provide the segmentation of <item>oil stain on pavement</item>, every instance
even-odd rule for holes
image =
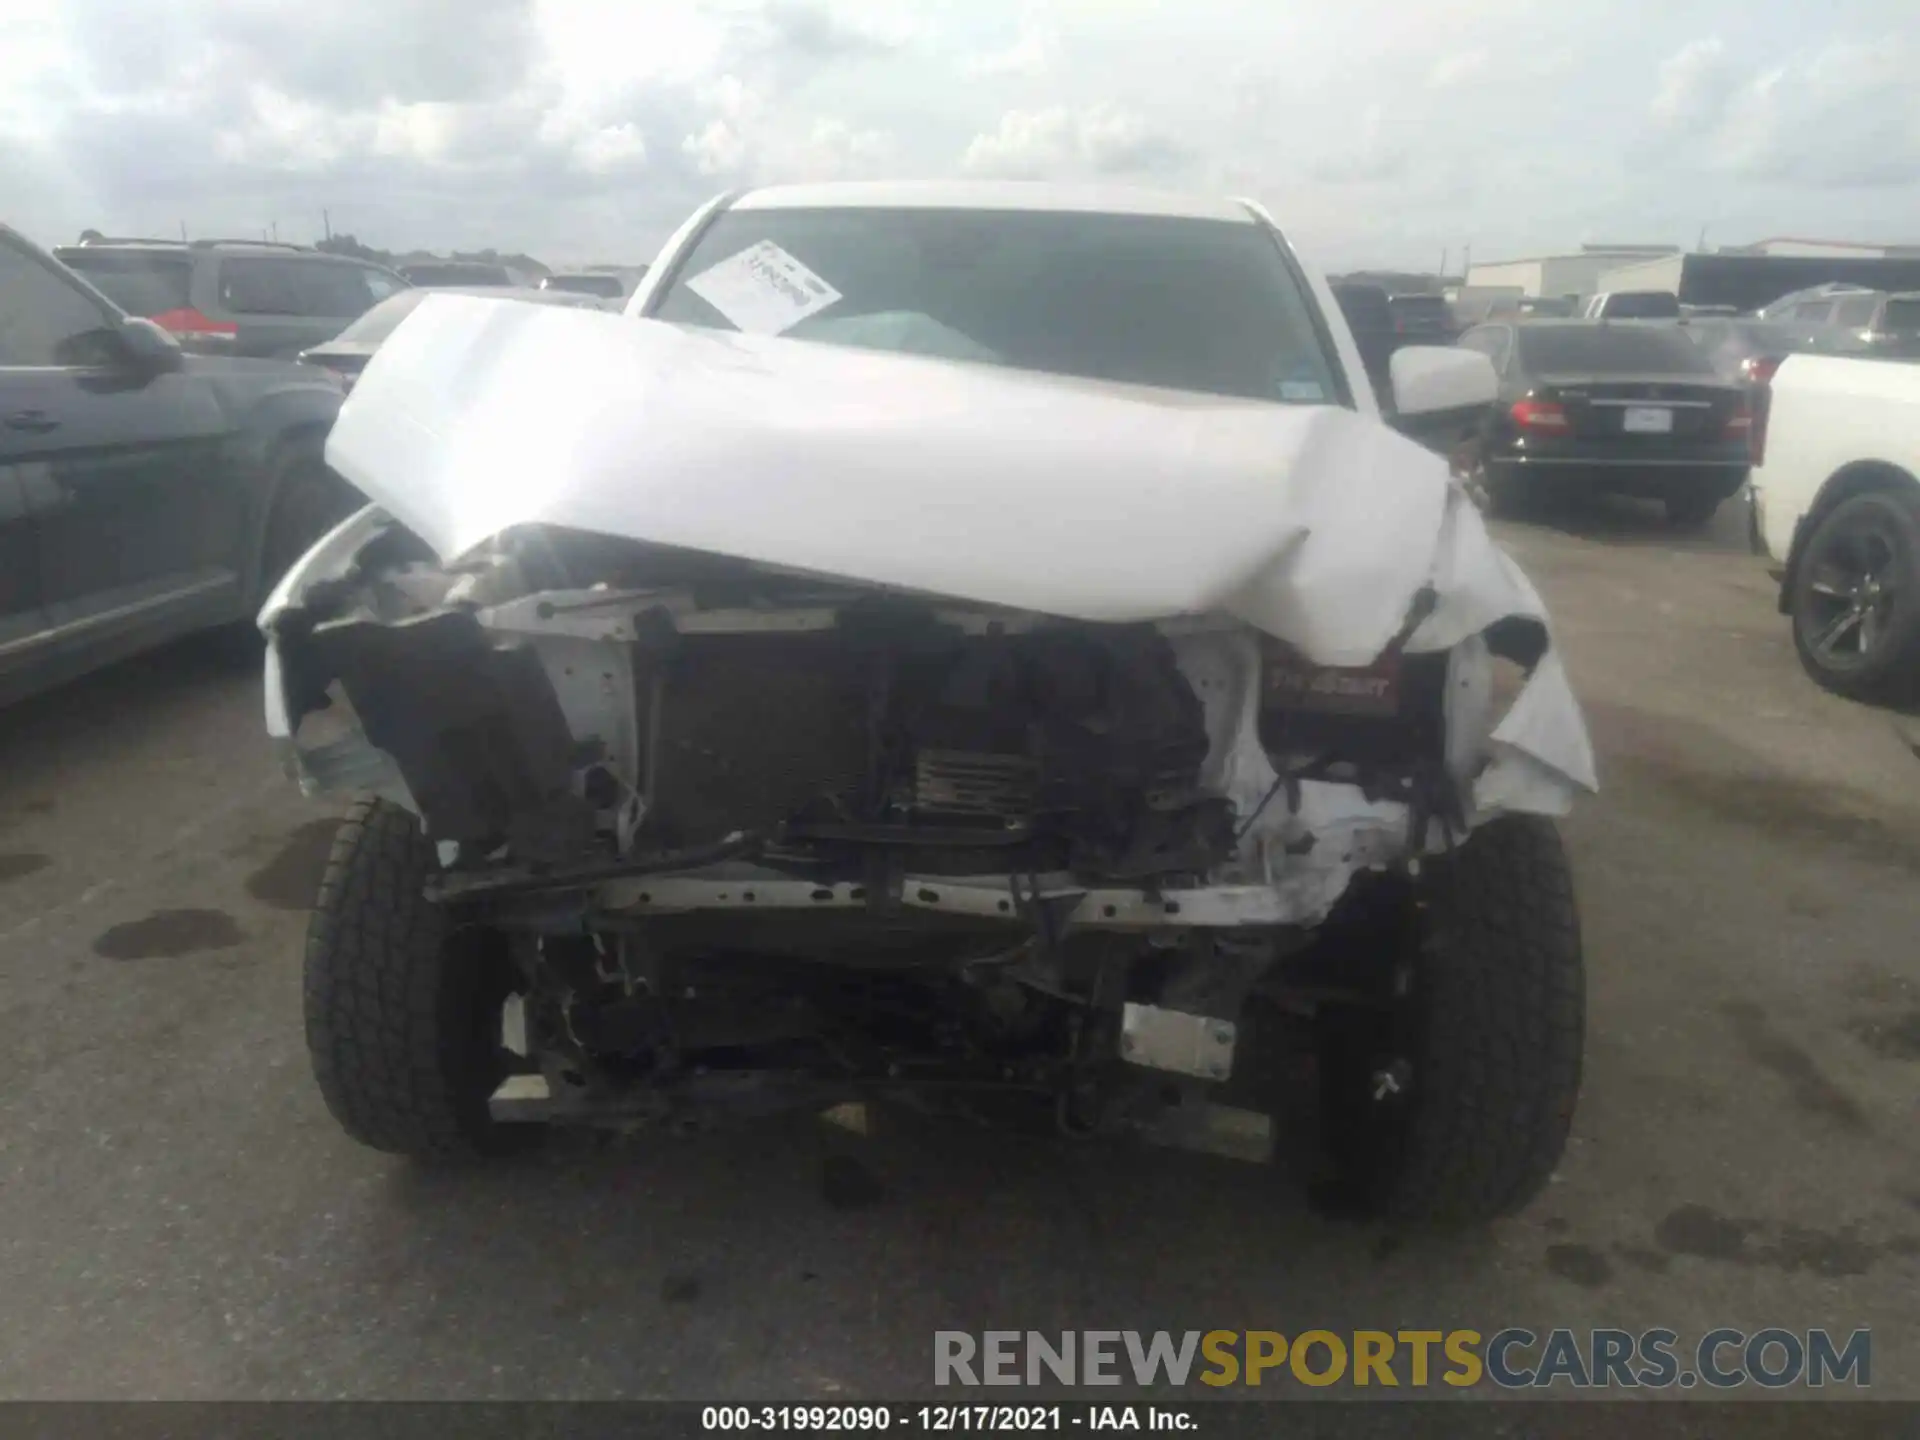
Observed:
[[[274,857],[248,877],[245,887],[251,897],[274,908],[292,911],[306,911],[312,907],[322,879],[335,835],[341,823],[338,817],[328,817],[303,823],[290,834]]]
[[[1870,1128],[1865,1114],[1858,1102],[1820,1069],[1810,1054],[1775,1029],[1763,1008],[1749,1001],[1734,1001],[1722,1007],[1748,1057],[1786,1081],[1792,1101],[1806,1112],[1835,1122],[1849,1130],[1863,1133]]]
[[[0,883],[24,877],[47,868],[52,862],[46,854],[30,853],[0,853]]]
[[[160,910],[140,919],[113,926],[94,939],[92,948],[95,954],[114,960],[173,958],[205,951],[227,949],[239,945],[244,937],[236,923],[225,912],[205,909]]]
[[[1870,1049],[1883,1058],[1898,1060],[1920,1060],[1920,1009],[1915,1009],[1892,1021],[1861,1020],[1852,1027],[1854,1034]]]
[[[1877,1243],[1862,1239],[1852,1225],[1829,1231],[1791,1225],[1781,1227],[1771,1242],[1759,1239],[1765,1227],[1758,1221],[1724,1216],[1704,1205],[1679,1206],[1660,1221],[1653,1232],[1656,1244],[1667,1253],[1746,1266],[1765,1266],[1792,1272],[1808,1272],[1832,1279],[1870,1273],[1884,1257],[1911,1257],[1920,1251],[1920,1240],[1902,1234]]]
[[[1546,1247],[1546,1263],[1549,1270],[1563,1278],[1586,1288],[1596,1288],[1605,1284],[1613,1275],[1612,1265],[1601,1253],[1585,1245],[1570,1243],[1556,1243]]]

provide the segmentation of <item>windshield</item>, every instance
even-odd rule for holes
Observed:
[[[702,326],[761,329],[736,306],[733,320],[700,291],[731,304],[713,282],[733,272],[714,269],[769,241],[803,269],[788,273],[834,297],[782,331],[794,338],[931,355],[1056,374],[1293,403],[1335,402],[1342,397],[1305,296],[1273,238],[1259,225],[1218,220],[1076,213],[833,208],[726,212],[717,218],[650,310],[660,319]]]
[[[188,258],[124,252],[120,253],[93,251],[77,247],[60,250],[59,257],[131,316],[149,317],[187,308],[190,304],[191,263]]]
[[[1602,374],[1712,374],[1713,366],[1701,351],[1680,328],[1595,325],[1520,329],[1520,355],[1525,369],[1531,373]]]

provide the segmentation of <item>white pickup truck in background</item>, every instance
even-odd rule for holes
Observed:
[[[1895,701],[1920,691],[1920,363],[1801,355],[1786,359],[1772,378],[1754,439],[1756,462],[1750,477],[1753,546],[1776,562],[1781,583],[1780,609],[1791,618],[1796,649],[1810,677],[1831,691],[1860,700]]]

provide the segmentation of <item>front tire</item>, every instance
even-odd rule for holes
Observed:
[[[1889,490],[1858,494],[1836,505],[1816,526],[1796,567],[1788,600],[1795,646],[1803,668],[1818,685],[1844,697],[1867,702],[1899,701],[1920,688],[1920,492]]]
[[[1556,827],[1542,816],[1516,815],[1495,819],[1474,832],[1458,851],[1427,861],[1406,912],[1381,925],[1376,938],[1397,955],[1378,1010],[1342,1009],[1322,1013],[1320,1049],[1326,1147],[1340,1168],[1339,1194],[1348,1208],[1397,1221],[1462,1226],[1487,1222],[1522,1209],[1543,1187],[1563,1155],[1580,1085],[1584,1040],[1584,967],[1570,869]]]
[[[351,1137],[372,1148],[432,1162],[505,1154],[539,1137],[539,1125],[499,1125],[489,1114],[488,1100],[510,1069],[501,1034],[502,1007],[513,986],[513,970],[498,932],[460,924],[422,894],[435,862],[431,846],[411,813],[384,800],[358,802],[337,833],[309,927],[304,974],[305,1029],[314,1074],[329,1110]]]

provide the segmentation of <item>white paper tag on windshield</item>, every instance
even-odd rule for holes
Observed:
[[[842,298],[839,292],[773,241],[763,241],[712,266],[688,282],[688,288],[712,306],[743,333],[777,335]]]

